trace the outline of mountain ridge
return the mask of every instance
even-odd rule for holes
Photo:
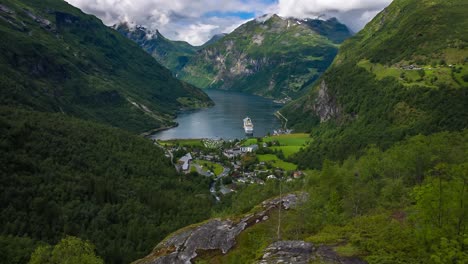
[[[0,100],[4,105],[13,105],[43,111],[62,112],[75,116],[108,124],[137,132],[141,132],[172,125],[176,113],[182,109],[190,109],[212,105],[211,101],[205,93],[194,87],[175,79],[169,71],[156,62],[135,44],[104,25],[96,17],[87,15],[62,1],[20,1],[5,0],[0,11],[0,30],[4,40],[0,45],[0,62],[1,74],[0,86],[2,93]]]
[[[147,34],[137,28],[130,30],[124,26],[117,27],[120,32],[138,43],[175,74],[180,79],[202,88],[211,88],[241,91],[272,98],[283,98],[296,97],[304,92],[303,88],[317,79],[324,72],[335,56],[338,44],[351,35],[350,30],[336,19],[323,20],[307,19],[283,18],[275,14],[262,16],[245,23],[231,33],[215,36],[203,45],[184,50],[180,43],[159,38],[151,41],[151,31]],[[295,50],[288,53],[287,50]]]
[[[310,131],[317,138],[308,149],[297,157],[303,166],[321,166],[323,159],[341,160],[351,153],[361,153],[366,146],[373,144],[386,148],[408,136],[420,133],[427,134],[447,130],[452,131],[467,128],[468,113],[467,84],[463,76],[468,76],[467,22],[463,17],[463,12],[468,10],[468,5],[462,1],[414,1],[398,0],[393,2],[379,14],[361,31],[342,45],[339,53],[331,66],[309,93],[281,110],[293,128]]]

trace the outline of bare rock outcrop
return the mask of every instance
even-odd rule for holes
[[[325,81],[323,80],[320,85],[317,98],[316,98],[314,106],[314,111],[320,118],[321,122],[325,122],[333,118],[337,118],[340,116],[341,112],[336,99],[333,95],[330,94],[329,89]]]
[[[241,220],[235,221],[228,219],[224,220],[218,219],[212,219],[200,225],[183,229],[172,235],[159,244],[151,254],[145,258],[135,263],[141,264],[190,264],[197,256],[198,252],[210,250],[218,250],[224,255],[235,246],[237,236],[245,229],[258,223],[269,219],[268,215],[269,211],[281,206],[286,210],[294,207],[307,198],[307,193],[300,193],[298,194],[289,194],[282,197],[269,200],[262,203],[263,210],[262,211],[244,216]]]
[[[275,264],[279,263],[288,264],[288,263],[295,264],[306,264],[312,261],[318,261],[319,263],[338,264],[365,264],[366,262],[354,257],[342,257],[335,252],[332,247],[322,245],[317,247],[310,243],[302,241],[277,241],[266,248],[264,252],[265,252],[262,258],[257,264]]]
[[[282,263],[286,263],[307,264],[312,260],[313,256],[313,244],[302,241],[279,241],[274,243],[267,248],[263,257],[259,264]]]

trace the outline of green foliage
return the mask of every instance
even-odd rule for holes
[[[106,26],[99,20],[93,16],[86,15],[79,10],[60,0],[32,1],[5,0],[1,3],[12,13],[0,12],[0,32],[3,40],[0,44],[0,103],[4,105],[51,112],[64,112],[70,115],[100,122],[137,132],[163,127],[173,124],[171,119],[179,109],[207,105],[211,102],[203,92],[172,77],[171,73],[133,43]],[[190,97],[194,100],[188,105],[177,99],[181,97]]]
[[[264,155],[257,155],[259,161],[261,162],[265,162],[271,164],[271,166],[276,167],[282,169],[286,171],[292,171],[297,169],[297,165],[284,161],[277,156],[277,155],[270,154],[266,154]]]
[[[0,263],[27,263],[30,258],[31,254],[34,250],[37,247],[38,243],[32,239],[28,237],[18,237],[9,235],[5,236],[1,235],[0,238]]]
[[[86,241],[83,241],[77,237],[73,237],[69,236],[61,240],[58,244],[53,247],[49,246],[41,246],[36,249],[31,256],[29,264],[104,264],[103,260],[95,255],[95,250],[94,245]]]
[[[464,263],[467,253],[463,251],[466,241],[466,228],[468,224],[468,208],[465,203],[468,199],[467,184],[468,130],[460,133],[441,133],[430,136],[416,136],[397,144],[384,152],[374,147],[367,150],[365,154],[358,159],[350,157],[341,164],[325,161],[320,172],[308,176],[309,183],[306,187],[313,196],[302,209],[308,217],[308,222],[305,226],[307,233],[319,232],[306,239],[314,243],[339,244],[346,243],[357,255],[363,255],[367,263]]]
[[[39,241],[51,244],[57,243],[64,235],[73,235],[90,241],[96,245],[97,252],[108,263],[128,263],[148,253],[154,245],[169,233],[188,224],[203,220],[209,216],[212,200],[209,190],[210,179],[192,175],[183,176],[177,174],[161,150],[148,140],[117,129],[75,119],[62,114],[28,112],[2,107],[0,111],[0,194],[0,232],[9,237],[0,239],[12,242],[6,251],[10,263],[24,263],[24,255],[31,253],[33,246]],[[31,238],[30,242],[21,238]]]

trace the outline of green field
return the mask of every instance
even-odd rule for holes
[[[381,80],[387,77],[392,77],[396,79],[404,85],[423,85],[431,87],[437,87],[442,84],[444,84],[455,87],[459,87],[464,86],[466,82],[462,79],[468,72],[464,64],[455,64],[450,66],[444,65],[430,66],[432,65],[421,65],[422,70],[406,70],[396,66],[389,67],[381,64],[374,64],[367,60],[361,60],[357,65],[376,75],[376,80]]]
[[[172,146],[176,145],[185,146],[203,146],[203,144],[202,139],[178,139],[174,140],[158,140],[158,143],[164,146]]]
[[[214,162],[203,160],[194,160],[193,163],[195,163],[201,166],[203,166],[202,170],[206,171],[210,170],[211,171],[217,176],[221,174],[222,173],[224,169],[223,168],[220,164]],[[211,166],[213,166],[213,170],[210,169]]]
[[[286,158],[288,158],[292,155],[298,152],[299,152],[302,147],[303,146],[274,146],[270,148],[276,151],[280,151],[281,150]]]
[[[257,155],[258,158],[260,162],[265,162],[269,163],[273,166],[284,170],[287,171],[297,170],[297,165],[287,162],[284,161],[279,159],[276,155],[272,154],[267,154],[263,155]]]
[[[258,142],[257,138],[250,138],[246,140],[245,140],[242,145],[243,146],[249,146],[255,144],[259,143]]]
[[[275,146],[269,147],[272,149],[277,151],[281,150],[286,158],[288,158],[292,155],[300,151],[300,149],[306,146],[311,140],[309,134],[301,133],[296,134],[291,134],[275,136],[268,137],[264,138],[264,142],[269,142],[278,141],[281,146]]]
[[[278,141],[281,146],[300,146],[298,147],[304,146],[311,140],[310,135],[305,133],[299,133],[295,134],[289,134],[274,136],[270,136],[262,138],[262,141],[267,143],[269,142]],[[256,138],[250,138],[245,140],[242,144],[242,146],[249,146],[253,144],[258,144],[258,139]]]
[[[311,139],[309,134],[303,133],[299,133],[295,134],[290,134],[274,136],[266,137],[262,141],[267,142],[278,141],[281,146],[303,146],[308,143]]]

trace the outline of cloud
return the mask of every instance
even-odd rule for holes
[[[277,13],[283,16],[291,16],[301,18],[336,17],[355,31],[359,30],[381,10],[393,0],[66,0],[71,4],[81,9],[87,13],[93,14],[100,18],[105,24],[110,26],[120,22],[142,25],[153,30],[157,29],[169,39],[186,41],[194,45],[201,45],[216,34],[230,32],[243,23],[254,17],[269,13]]]
[[[289,16],[301,18],[333,17],[337,17],[342,22],[355,31],[358,31],[364,27],[366,23],[370,21],[375,15],[392,2],[392,0],[279,0],[278,7],[278,13],[283,16]]]
[[[105,24],[110,26],[120,22],[126,22],[134,24],[142,25],[151,29],[158,29],[162,34],[170,39],[186,41],[194,45],[200,45],[210,39],[213,35],[221,33],[229,33],[236,27],[247,21],[252,16],[258,16],[271,9],[272,5],[270,0],[261,1],[257,0],[146,0],[66,0],[71,4],[81,9],[85,12],[98,16]]]

